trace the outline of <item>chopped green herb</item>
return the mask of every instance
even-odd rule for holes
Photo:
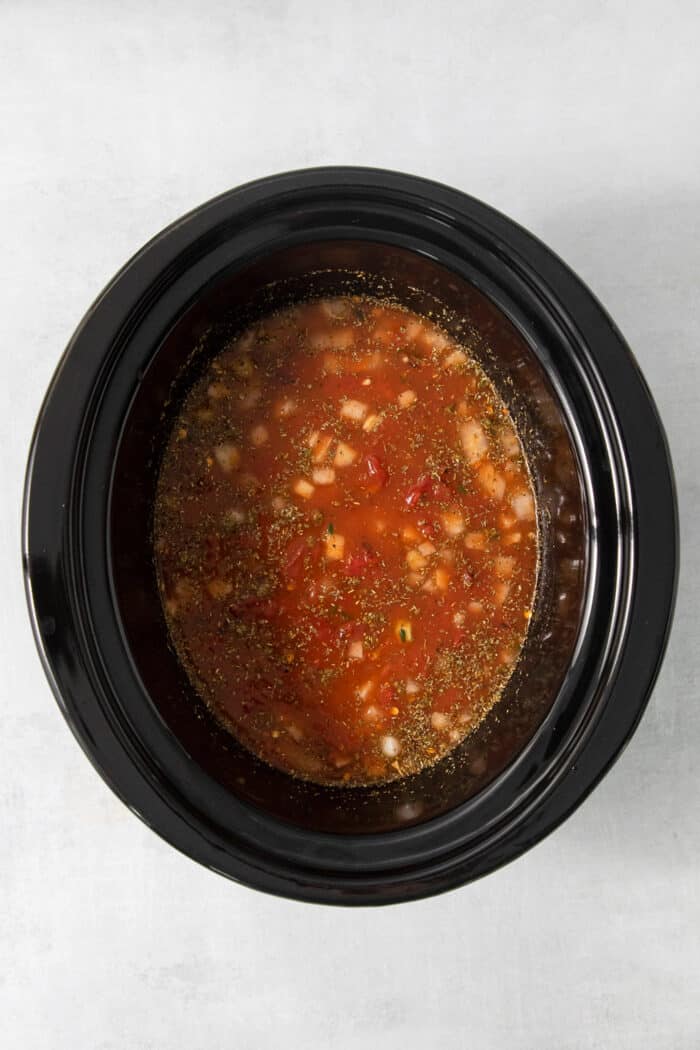
[[[400,628],[400,638],[402,642],[406,642],[407,640],[407,633],[404,627]]]
[[[333,535],[335,530],[334,524],[332,522],[328,524],[327,529],[328,534]]]

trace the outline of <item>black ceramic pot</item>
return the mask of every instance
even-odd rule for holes
[[[35,637],[49,680],[71,728],[96,768],[117,794],[167,841],[214,870],[259,889],[304,900],[343,904],[380,904],[420,898],[478,878],[526,850],[568,816],[611,765],[638,723],[657,674],[671,623],[677,571],[677,512],[668,448],[650,394],[622,337],[594,297],[559,259],[517,224],[471,198],[435,183],[395,173],[359,168],[327,168],[290,173],[254,182],[205,204],[160,234],[126,265],[89,310],[60,362],[40,414],[30,455],[24,510],[24,568]],[[446,307],[457,317],[468,316],[481,333],[478,355],[521,426],[537,490],[543,551],[538,595],[527,644],[502,702],[453,755],[426,772],[380,788],[322,788],[295,780],[259,762],[222,730],[194,694],[168,642],[150,552],[152,500],[160,453],[180,397],[230,331],[282,302],[339,289],[391,296],[421,311]]]

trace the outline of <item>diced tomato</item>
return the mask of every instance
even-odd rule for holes
[[[440,525],[438,521],[423,519],[418,521],[418,528],[424,537],[432,541],[437,540],[440,536]]]
[[[348,621],[342,624],[338,631],[339,638],[343,641],[350,642],[363,640],[365,631],[364,623],[352,621]]]
[[[343,564],[343,572],[349,576],[364,576],[369,568],[376,562],[376,555],[368,546],[364,545],[358,550],[354,552],[347,558]]]
[[[379,706],[386,708],[396,706],[398,695],[393,685],[387,681],[381,683],[377,692],[377,701]]]
[[[409,508],[415,506],[423,496],[429,492],[433,480],[429,476],[425,475],[418,479],[415,485],[410,488],[405,497],[405,503]]]
[[[368,454],[366,458],[366,466],[369,479],[369,483],[368,487],[370,491],[375,492],[379,491],[386,483],[389,477],[389,473],[376,454]]]
[[[452,490],[442,481],[433,481],[430,493],[430,496],[437,501],[442,502],[450,500],[452,496]]]
[[[282,572],[287,579],[296,580],[301,577],[304,567],[304,556],[309,549],[305,536],[299,536],[292,540],[288,545],[285,554],[282,566]]]
[[[423,498],[444,501],[450,499],[452,495],[450,488],[441,480],[437,480],[428,475],[422,475],[417,481],[408,491],[404,499],[405,503],[409,508],[413,507]]]

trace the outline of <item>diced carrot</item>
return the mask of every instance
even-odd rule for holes
[[[332,436],[320,434],[312,448],[312,461],[316,464],[320,464],[325,460],[333,440]]]
[[[379,414],[373,414],[368,415],[361,428],[366,432],[370,432],[376,429],[382,421],[383,417]]]
[[[434,578],[437,589],[444,591],[448,589],[450,580],[450,573],[443,567],[440,566],[435,569]]]

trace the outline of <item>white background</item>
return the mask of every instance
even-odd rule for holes
[[[0,1044],[13,1050],[141,1050],[455,1048],[670,1050],[699,1047],[700,773],[698,602],[700,247],[700,16],[697,2],[452,2],[192,2],[0,0],[0,127],[3,272],[0,284],[0,524],[0,653],[2,664],[0,812]],[[619,322],[646,373],[667,426],[679,484],[684,551],[676,624],[663,672],[643,724],[613,772],[565,826],[521,860],[476,885],[425,902],[379,910],[341,911],[268,898],[209,873],[161,842],[116,800],[88,764],[63,723],[33,651],[20,579],[19,510],[25,458],[34,418],[59,355],[84,310],[122,262],[164,225],[212,195],[259,175],[321,163],[361,163],[410,171],[447,182],[495,205],[541,236],[583,276]]]

